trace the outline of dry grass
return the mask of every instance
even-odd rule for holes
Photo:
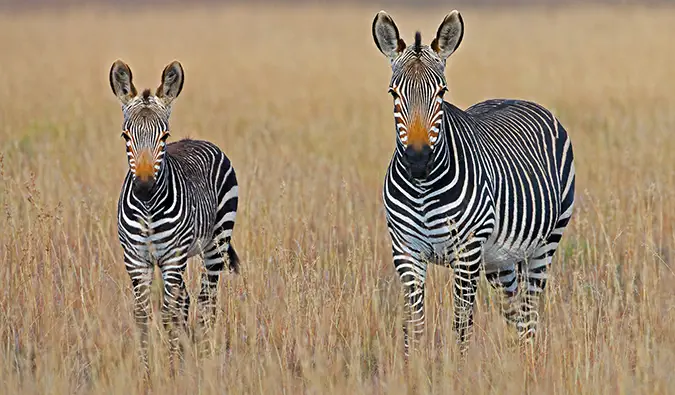
[[[130,287],[116,235],[116,201],[127,166],[120,132],[121,112],[106,80],[110,64],[118,57],[130,63],[138,87],[156,87],[162,67],[176,57],[186,68],[186,86],[173,111],[173,139],[189,136],[214,140],[232,159],[240,181],[241,201],[233,240],[243,260],[243,275],[225,278],[221,285],[217,356],[198,367],[190,354],[180,380],[164,380],[166,357],[157,320],[154,325],[152,362],[155,393],[232,393],[405,394],[413,385],[421,393],[497,393],[662,394],[675,392],[674,250],[675,184],[672,153],[675,149],[675,79],[672,40],[675,9],[563,9],[553,12],[462,11],[467,28],[464,43],[449,64],[450,99],[462,107],[488,97],[531,98],[552,108],[571,134],[575,148],[578,190],[576,214],[555,260],[539,347],[542,354],[531,371],[520,357],[513,335],[493,306],[495,294],[482,283],[475,333],[466,369],[458,375],[453,345],[450,271],[433,267],[429,276],[427,314],[430,319],[421,357],[414,360],[408,379],[403,372],[399,326],[402,302],[398,279],[393,270],[380,196],[383,176],[395,143],[386,61],[373,45],[369,27],[376,9],[201,9],[126,13],[84,12],[0,16],[2,59],[0,63],[0,340],[0,394],[135,394],[139,384]],[[447,9],[423,11],[390,10],[408,40],[419,27],[427,43]],[[188,273],[191,292],[195,292],[199,263],[194,260]]]

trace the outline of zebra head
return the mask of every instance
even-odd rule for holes
[[[385,11],[381,11],[375,16],[372,26],[373,39],[378,48],[390,61],[393,72],[389,89],[394,101],[394,115],[397,132],[397,151],[410,176],[416,179],[424,179],[430,174],[434,160],[434,148],[442,144],[441,130],[443,118],[443,97],[447,89],[444,73],[446,60],[458,47],[463,37],[463,21],[458,11],[454,10],[445,17],[430,45],[422,45],[420,32],[416,32],[414,44],[408,47],[400,36],[398,29],[392,18]]]
[[[113,92],[122,103],[123,117],[122,137],[125,139],[128,162],[133,179],[134,192],[141,196],[147,196],[154,186],[163,167],[163,162],[166,146],[166,141],[169,136],[169,118],[171,111],[171,103],[181,92],[184,80],[184,73],[181,64],[175,61],[166,66],[162,73],[161,82],[153,96],[148,88],[139,95],[132,81],[132,73],[128,65],[119,59],[112,65],[109,76],[109,81]]]

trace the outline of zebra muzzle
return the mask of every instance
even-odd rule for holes
[[[144,182],[149,182],[154,180],[155,174],[154,162],[154,158],[152,154],[149,150],[144,150],[139,153],[136,159],[135,169],[134,174],[137,180]]]
[[[148,181],[144,181],[139,178],[134,178],[132,185],[132,190],[135,196],[142,200],[147,200],[151,197],[151,193],[155,184],[154,178],[150,178]]]
[[[137,159],[134,171],[133,191],[136,196],[142,199],[148,198],[155,183],[155,176],[156,174],[153,157],[151,153],[147,151],[142,151]]]
[[[425,145],[420,148],[409,146],[406,149],[403,156],[403,162],[406,167],[411,178],[416,179],[422,179],[427,178],[432,168],[431,151],[431,146]]]

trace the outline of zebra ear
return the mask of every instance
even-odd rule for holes
[[[121,60],[117,60],[112,65],[109,74],[109,82],[113,92],[123,104],[126,104],[137,95],[137,91],[132,82],[132,73],[128,65]]]
[[[454,10],[446,16],[438,28],[436,37],[431,44],[431,48],[445,61],[459,46],[462,40],[464,31],[464,24],[461,15],[457,10]]]
[[[156,92],[156,96],[160,99],[167,105],[171,103],[182,91],[184,80],[184,72],[181,64],[177,61],[174,61],[165,67],[162,73],[161,82]]]
[[[405,49],[406,45],[404,41],[400,37],[398,29],[392,18],[384,11],[380,11],[376,15],[373,21],[372,28],[372,32],[375,43],[380,51],[391,60],[395,58]]]

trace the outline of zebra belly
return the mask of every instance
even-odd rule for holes
[[[445,265],[451,265],[454,258],[458,252],[458,246],[456,242],[452,239],[448,229],[447,236],[441,239],[435,239],[430,246],[430,249],[433,253],[433,260],[440,264]]]
[[[188,258],[198,255],[203,254],[208,244],[211,242],[212,238],[208,236],[204,236],[200,237],[196,237],[194,242],[189,246],[187,254]]]
[[[493,244],[486,243],[483,249],[483,258],[486,269],[490,269],[507,268],[518,262],[528,259],[535,252],[537,245],[536,243],[531,243],[534,245],[527,248],[520,248],[510,244]]]
[[[486,268],[490,269],[507,268],[518,262],[524,261],[531,258],[545,238],[541,235],[535,238],[525,239],[526,240],[500,237],[506,231],[500,228],[499,218],[495,218],[496,226],[491,237],[485,243],[483,247],[483,260]],[[551,230],[545,229],[547,235]]]

